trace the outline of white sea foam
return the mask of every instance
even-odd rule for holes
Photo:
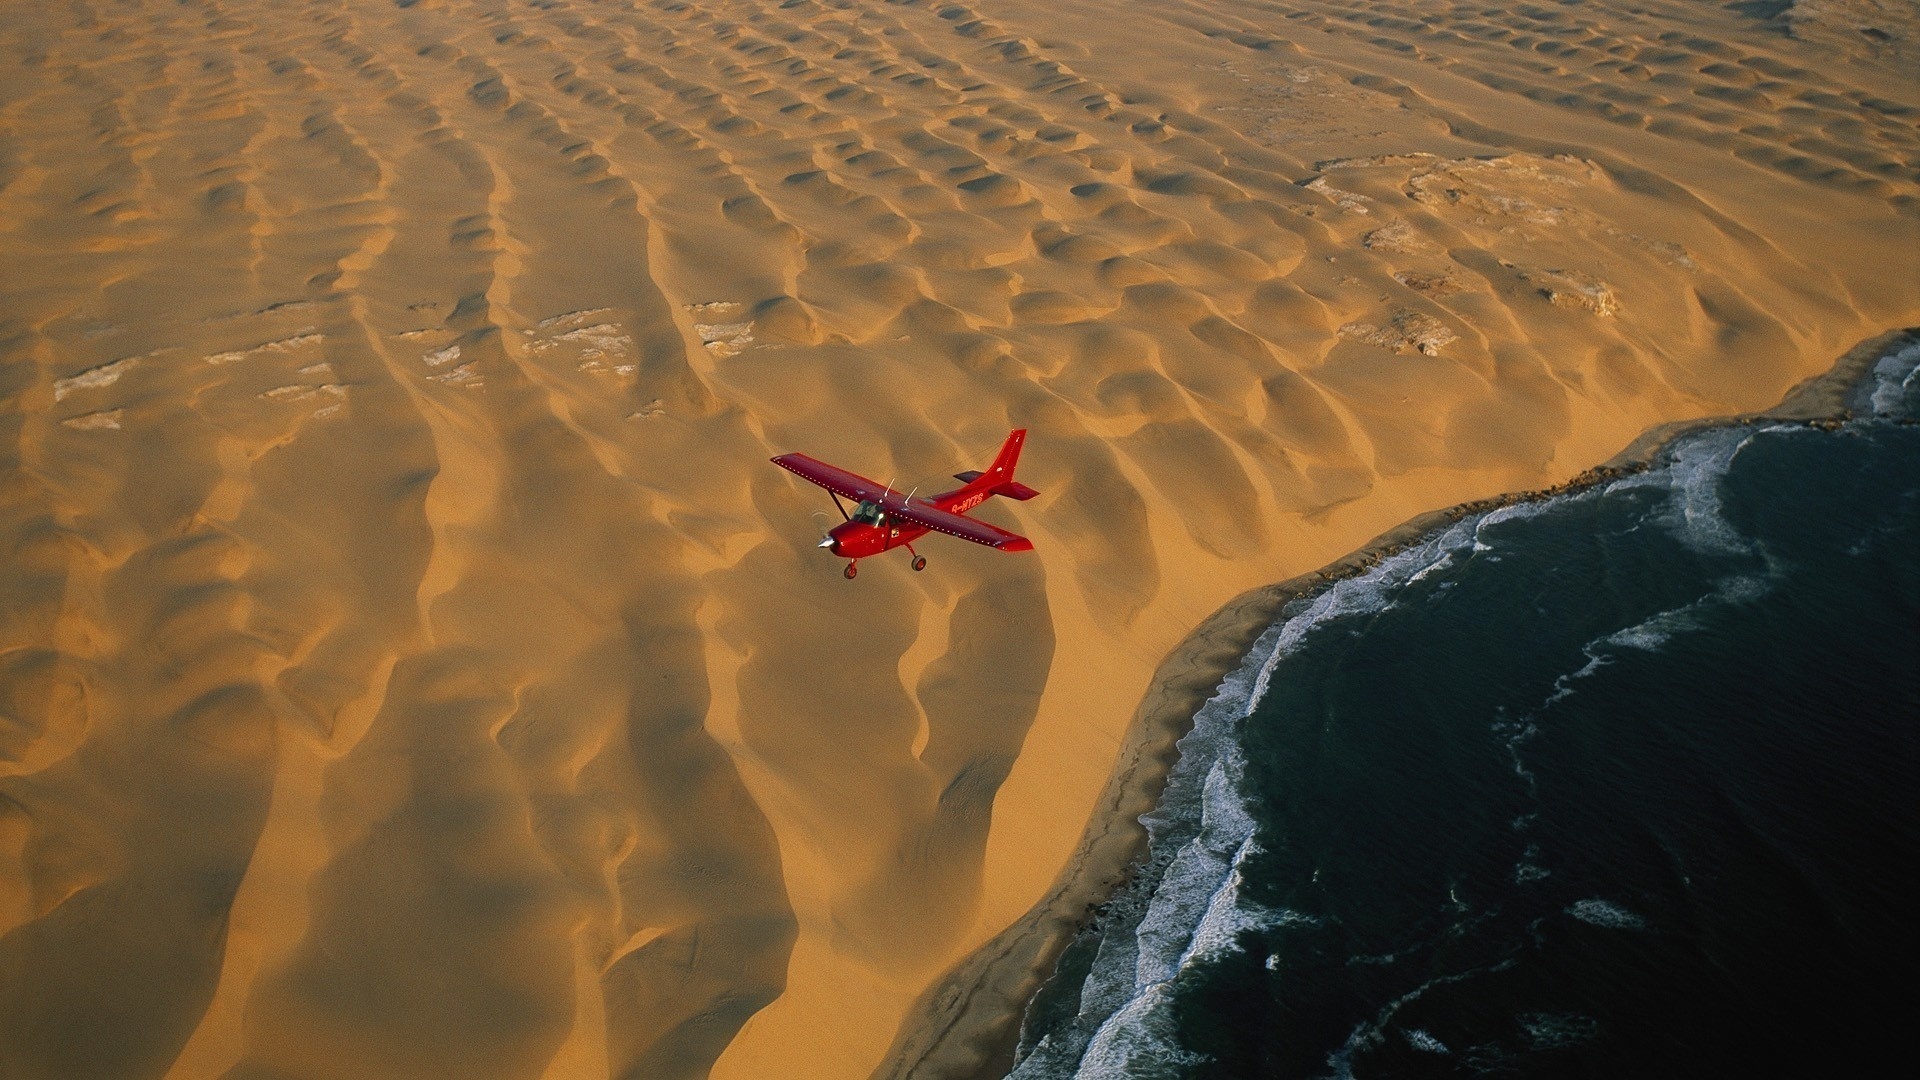
[[[1604,928],[1630,930],[1644,930],[1647,926],[1646,921],[1639,915],[1621,906],[1600,898],[1591,898],[1577,901],[1566,908],[1566,913],[1581,921]]]
[[[1666,503],[1652,516],[1693,550],[1712,555],[1765,555],[1733,526],[1723,515],[1719,489],[1735,457],[1753,440],[1755,433],[1745,428],[1701,432],[1677,445],[1668,464],[1615,482],[1604,488],[1605,493],[1656,488],[1666,493]],[[1613,662],[1621,650],[1659,651],[1677,637],[1703,628],[1703,616],[1715,605],[1750,602],[1765,595],[1775,584],[1768,574],[1735,573],[1718,579],[1714,591],[1687,603],[1657,612],[1630,626],[1607,633],[1583,646],[1586,663],[1579,669],[1556,678],[1552,692],[1542,704],[1543,709],[1573,695],[1579,683]],[[1761,433],[1803,430],[1797,426],[1761,429]]]
[[[1556,679],[1554,692],[1545,704],[1551,704],[1573,693],[1572,683],[1594,673],[1614,658],[1605,651],[1607,647],[1655,652],[1669,644],[1674,638],[1703,628],[1705,614],[1718,605],[1748,603],[1767,595],[1774,583],[1769,577],[1752,574],[1734,574],[1719,579],[1712,592],[1686,604],[1658,612],[1635,624],[1607,634],[1583,647],[1588,663],[1580,669]]]
[[[1470,546],[1479,523],[1472,519],[1452,526],[1436,536],[1381,561],[1366,574],[1339,580],[1313,598],[1306,610],[1277,626],[1277,635],[1271,630],[1258,641],[1252,655],[1264,655],[1240,719],[1250,712],[1265,695],[1271,674],[1283,657],[1297,650],[1308,635],[1342,616],[1385,610],[1392,602],[1394,594],[1408,582],[1439,573],[1455,564],[1454,554]]]
[[[1396,1014],[1407,1005],[1418,1000],[1431,990],[1507,970],[1519,961],[1510,957],[1491,965],[1434,978],[1388,1002],[1371,1021],[1358,1024],[1343,1045],[1328,1057],[1328,1064],[1337,1080],[1353,1080],[1352,1059],[1357,1052],[1379,1043]]]
[[[1235,950],[1242,932],[1273,924],[1273,914],[1267,908],[1242,897],[1244,859],[1260,850],[1250,834],[1236,852],[1225,882],[1211,897],[1201,923],[1194,933],[1175,970],[1182,970],[1192,964],[1215,960]]]
[[[1719,486],[1735,458],[1752,442],[1756,432],[1742,427],[1706,430],[1676,444],[1669,463],[1661,472],[1666,473],[1670,492],[1669,509],[1661,518],[1688,547],[1705,554],[1741,554],[1750,551],[1749,544],[1723,515]]]
[[[1920,399],[1920,343],[1915,343],[1882,357],[1876,364],[1872,372],[1866,402],[1873,415],[1883,417],[1909,412]]]
[[[1089,1045],[1075,1074],[1076,1080],[1144,1080],[1161,1076],[1170,1069],[1201,1064],[1205,1059],[1180,1047],[1175,1040],[1170,1004],[1170,989],[1164,984],[1155,984],[1130,1000],[1103,1023]]]
[[[1594,674],[1608,664],[1613,662],[1613,658],[1603,654],[1597,654],[1592,650],[1597,643],[1590,643],[1583,650],[1588,659],[1582,667],[1574,671],[1556,677],[1552,691],[1542,704],[1543,709],[1573,695],[1576,689],[1574,684]]]
[[[1425,1030],[1421,1029],[1411,1029],[1402,1033],[1412,1048],[1426,1052],[1445,1055],[1451,1052],[1445,1044]]]
[[[1258,850],[1253,839],[1255,825],[1243,802],[1240,790],[1241,765],[1237,752],[1215,763],[1207,777],[1202,830],[1180,849],[1153,898],[1137,932],[1136,989],[1171,979],[1191,961],[1221,955],[1240,932],[1263,922],[1257,908],[1239,905],[1240,867],[1247,855]]]
[[[1592,1039],[1599,1029],[1598,1022],[1592,1018],[1576,1014],[1528,1013],[1515,1018],[1535,1049],[1553,1049],[1577,1045]]]
[[[1774,582],[1771,578],[1754,575],[1731,575],[1718,580],[1714,600],[1725,603],[1749,603],[1766,595],[1772,589]]]
[[[1759,435],[1774,428],[1728,427],[1697,431],[1674,443],[1663,462],[1654,468],[1615,480],[1600,490],[1605,495],[1654,488],[1666,494],[1665,506],[1654,518],[1691,550],[1708,555],[1735,555],[1752,553],[1752,545],[1724,515],[1720,487],[1735,458]]]
[[[1494,551],[1495,545],[1487,530],[1506,522],[1531,518],[1558,505],[1555,499],[1514,503],[1499,507],[1471,521],[1472,552],[1478,554]],[[1497,556],[1489,561],[1499,561]]]
[[[1698,628],[1698,622],[1694,615],[1698,601],[1678,608],[1660,612],[1639,623],[1614,632],[1601,639],[1604,644],[1650,652],[1658,650],[1677,634]]]
[[[1442,554],[1440,558],[1417,571],[1408,580],[1409,584],[1416,583],[1424,580],[1432,574],[1444,571],[1452,567],[1455,563],[1453,552],[1449,551]]]
[[[1512,520],[1522,520],[1535,517],[1553,508],[1554,504],[1553,500],[1538,500],[1534,501],[1512,503],[1497,508],[1481,516],[1475,523],[1474,530],[1476,537],[1481,536],[1488,527]]]

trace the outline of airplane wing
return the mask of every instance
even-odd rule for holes
[[[1024,551],[1033,549],[1031,540],[981,521],[939,509],[918,499],[907,500],[896,493],[882,504],[888,514],[933,530],[1005,551]]]
[[[888,515],[949,535],[1005,551],[1032,550],[1031,540],[981,521],[945,511],[853,473],[802,454],[794,453],[771,458],[772,462],[838,495],[857,501],[869,501],[879,504]]]
[[[881,502],[888,493],[886,488],[881,484],[799,453],[793,453],[771,458],[773,463],[841,496],[856,501]]]

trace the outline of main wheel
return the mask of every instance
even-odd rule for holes
[[[857,574],[857,566],[850,562],[846,567],[844,571],[844,577],[850,580],[856,578]]]
[[[911,566],[914,571],[920,571],[924,570],[927,564],[927,560],[923,557],[915,556],[911,562]]]

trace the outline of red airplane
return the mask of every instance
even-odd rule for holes
[[[845,521],[831,530],[818,546],[849,560],[843,576],[855,579],[858,559],[904,545],[912,555],[912,570],[924,570],[927,560],[912,549],[912,541],[933,530],[1008,552],[1032,550],[1031,540],[963,515],[995,494],[1024,501],[1039,493],[1012,478],[1027,430],[1012,430],[987,472],[967,471],[955,475],[965,486],[928,499],[919,499],[800,453],[772,457],[772,462],[829,491]],[[839,500],[843,496],[858,503],[850,516]]]

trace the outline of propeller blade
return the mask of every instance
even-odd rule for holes
[[[824,509],[816,509],[812,515],[814,519],[814,528],[820,529],[820,548],[831,548],[834,539],[828,526],[833,520]],[[819,521],[823,517],[829,517],[824,521]]]

